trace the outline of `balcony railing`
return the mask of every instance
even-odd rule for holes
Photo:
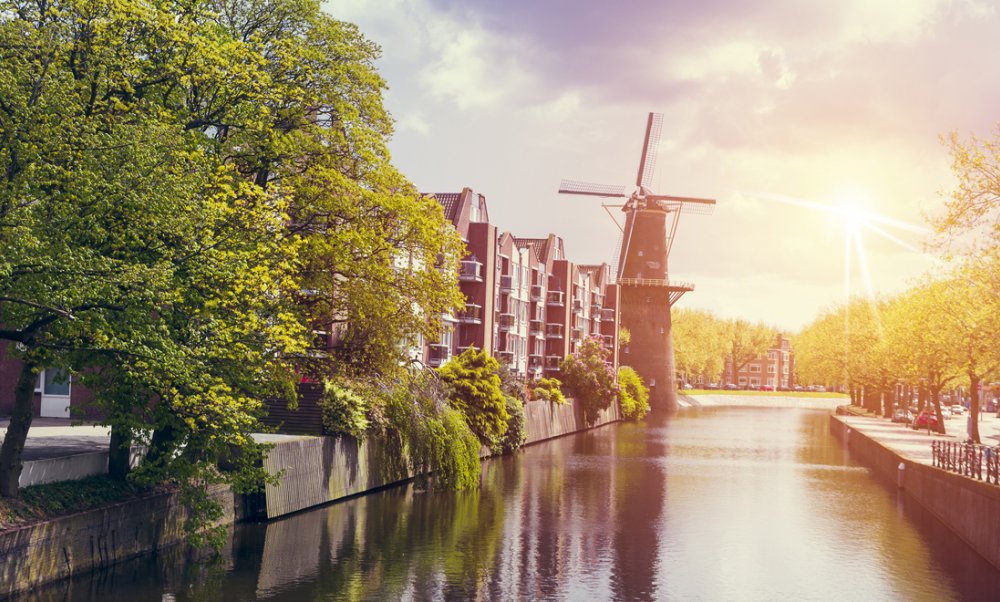
[[[563,359],[561,356],[550,356],[545,356],[545,369],[552,371],[560,371],[560,365]]]
[[[510,330],[514,328],[515,322],[515,318],[513,314],[501,314],[498,321],[498,325],[501,332],[505,332]]]
[[[532,320],[529,325],[529,334],[533,336],[538,337],[544,336],[544,329],[543,324],[539,321]]]
[[[438,367],[448,362],[451,358],[451,350],[449,345],[440,343],[434,343],[429,345],[428,364],[433,367]]]
[[[603,308],[600,313],[602,321],[613,321],[615,318],[615,308]]]
[[[584,329],[581,327],[574,327],[572,330],[572,338],[575,340],[582,340],[583,336]]]
[[[599,313],[602,308],[602,303],[598,302],[599,301],[594,301],[591,306],[591,308],[592,312],[596,314]]]
[[[539,302],[543,300],[544,294],[544,289],[542,285],[535,284],[531,286],[531,291],[530,295],[531,301]]]
[[[606,347],[613,347],[614,343],[614,335],[602,335],[602,341]]]
[[[462,260],[459,273],[459,280],[469,282],[483,282],[482,268],[483,264],[474,260]]]
[[[563,325],[559,324],[547,324],[545,328],[545,334],[547,338],[552,339],[563,339]]]
[[[556,306],[560,307],[564,306],[564,293],[561,291],[549,291],[547,294],[546,301],[547,305],[552,306]]]
[[[459,323],[466,324],[482,324],[482,307],[477,304],[466,304],[465,309],[458,312],[457,317]]]
[[[572,308],[574,312],[581,312],[583,309],[583,304],[581,299],[574,299],[572,304]]]
[[[499,290],[500,288],[501,293],[511,293],[514,289],[513,284],[513,280],[511,276],[507,275],[508,276],[501,276]]]

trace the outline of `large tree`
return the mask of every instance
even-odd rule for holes
[[[16,409],[0,455],[0,494],[15,495],[21,450],[31,419],[31,396],[38,369],[69,366],[90,386],[114,431],[113,443],[120,451],[138,436],[151,446],[145,472],[187,475],[233,445],[248,449],[263,397],[290,392],[293,372],[325,372],[337,368],[382,373],[399,368],[407,338],[436,332],[440,315],[459,304],[454,268],[462,246],[434,201],[423,198],[390,164],[386,145],[392,123],[381,102],[385,84],[373,67],[379,51],[353,27],[323,14],[314,0],[194,0],[187,2],[0,0],[0,335],[24,363],[16,390]],[[335,320],[348,323],[340,354],[305,352],[307,329],[324,330]]]
[[[727,350],[732,369],[732,382],[736,382],[739,371],[751,361],[763,355],[773,343],[778,332],[773,328],[761,323],[754,323],[741,319],[736,319],[729,322],[726,329]]]

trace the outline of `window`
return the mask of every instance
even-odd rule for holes
[[[750,381],[750,386],[759,386],[761,381],[757,378],[751,378]]]
[[[42,393],[47,396],[70,396],[71,378],[65,369],[58,369],[48,368],[39,373],[34,391],[37,393]]]
[[[749,365],[749,372],[754,373],[759,373],[761,372],[761,368],[759,364],[753,364]]]
[[[777,358],[777,353],[773,350],[768,352],[768,358],[772,360],[778,359]]]
[[[746,377],[739,377],[738,382],[739,385],[745,385],[747,384],[747,380]]]
[[[768,374],[775,374],[776,372],[776,367],[774,364],[770,364],[767,366],[767,370]]]
[[[775,379],[769,377],[767,380],[767,385],[773,387],[775,383]]]

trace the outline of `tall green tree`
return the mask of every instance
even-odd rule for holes
[[[736,374],[752,360],[764,354],[777,337],[777,331],[773,328],[761,323],[754,323],[741,319],[735,319],[730,322],[726,331],[726,337],[729,357],[732,367],[732,376],[735,382]]]

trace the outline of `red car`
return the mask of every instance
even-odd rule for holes
[[[913,421],[911,425],[913,429],[917,429],[937,426],[937,418],[935,413],[931,411],[925,410],[920,412]]]

